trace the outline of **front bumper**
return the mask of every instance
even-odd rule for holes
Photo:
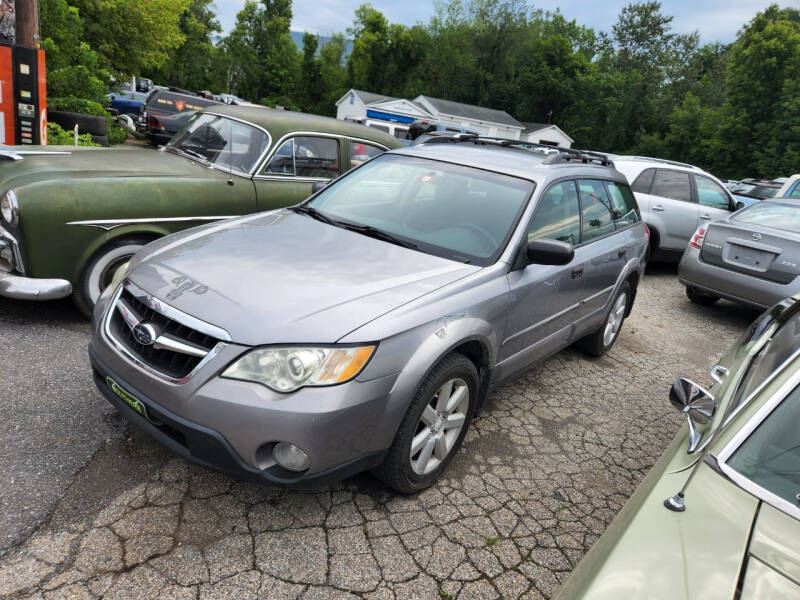
[[[0,296],[17,299],[30,300],[50,300],[63,298],[70,295],[73,287],[69,281],[61,279],[41,279],[22,276],[0,270]]]
[[[800,277],[787,284],[781,284],[703,262],[700,257],[700,250],[688,246],[680,262],[678,272],[679,282],[685,286],[694,286],[702,291],[714,294],[729,300],[762,309],[768,308],[788,297],[800,293]]]
[[[102,332],[95,327],[89,353],[98,390],[132,423],[163,445],[189,461],[245,479],[254,479],[287,486],[344,478],[380,464],[398,426],[387,414],[387,398],[397,377],[392,376],[324,388],[304,388],[288,396],[282,396],[258,384],[220,378],[219,372],[246,348],[228,344],[207,364],[184,384],[169,383],[146,372],[123,356],[107,342]],[[311,469],[302,473],[287,471],[274,461],[271,451],[274,444],[282,441],[294,443],[306,451],[311,461]],[[107,376],[144,405],[151,420],[146,420],[109,388]]]

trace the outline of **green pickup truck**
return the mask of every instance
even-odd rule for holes
[[[249,106],[214,105],[199,113],[161,150],[132,146],[114,148],[30,147],[0,147],[0,296],[36,300],[54,299],[72,295],[78,308],[88,316],[97,298],[116,272],[138,249],[154,239],[204,223],[296,204],[309,196],[315,183],[328,181],[385,150],[398,147],[401,143],[391,135],[353,123],[314,115]]]

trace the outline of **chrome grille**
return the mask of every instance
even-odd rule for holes
[[[113,303],[106,316],[106,332],[118,347],[142,365],[155,373],[173,381],[182,382],[187,380],[195,369],[210,355],[222,340],[185,324],[155,309],[143,300],[141,293],[131,293],[135,286],[126,282],[116,294]]]

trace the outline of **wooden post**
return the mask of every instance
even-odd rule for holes
[[[17,37],[17,44],[23,46],[34,48],[39,48],[40,44],[39,17],[39,0],[17,0],[15,3],[16,15]]]

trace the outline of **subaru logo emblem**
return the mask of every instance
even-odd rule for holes
[[[752,236],[753,239],[757,241],[761,239],[762,237],[763,236],[759,233],[753,233]]]
[[[132,330],[132,334],[137,343],[144,346],[149,346],[153,344],[157,338],[157,334],[154,327],[148,323],[138,323]]]

